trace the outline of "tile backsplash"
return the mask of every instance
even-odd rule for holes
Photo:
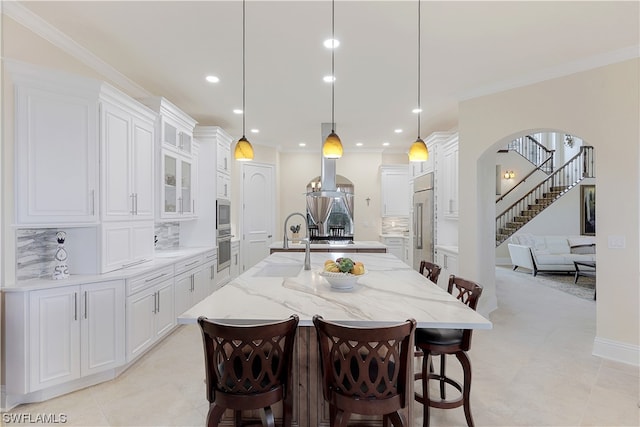
[[[51,278],[55,264],[54,256],[58,247],[56,233],[61,230],[57,228],[40,228],[36,229],[16,229],[16,280],[20,281],[38,278]],[[164,222],[155,224],[155,233],[157,240],[155,250],[167,250],[179,247],[180,222]]]
[[[157,243],[155,245],[155,250],[166,250],[171,249],[178,248],[180,243],[179,239],[180,233],[180,222],[164,222],[160,223],[155,223],[155,235],[157,239]]]
[[[56,234],[60,229],[18,229],[16,232],[16,280],[26,280],[36,278],[51,278],[55,264],[54,257],[58,246]]]
[[[409,229],[409,217],[382,217],[382,234],[407,234]]]

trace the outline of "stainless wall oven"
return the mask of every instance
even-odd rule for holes
[[[229,230],[220,230],[219,228],[217,238],[217,259],[218,263],[217,267],[218,271],[220,271],[230,266],[231,262],[231,256],[230,252],[231,240],[232,237]]]
[[[230,208],[230,204],[229,200],[221,199],[216,200],[216,219],[217,241],[217,258],[218,262],[217,267],[218,271],[224,270],[225,268],[230,267],[231,262],[230,247],[231,243]]]

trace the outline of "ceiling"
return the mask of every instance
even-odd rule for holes
[[[422,1],[421,36],[421,137],[457,126],[458,101],[466,99],[638,56],[640,10],[638,1],[568,2],[534,1],[492,2]],[[84,1],[19,2],[128,78],[135,94],[163,95],[203,125],[221,125],[236,141],[242,134],[242,116],[231,111],[242,107],[242,2],[237,1]],[[280,150],[319,150],[321,143],[321,123],[331,121],[331,84],[323,82],[323,76],[331,74],[331,51],[322,45],[331,34],[331,1],[246,1],[246,136],[255,145],[277,146]],[[417,1],[337,1],[335,5],[335,34],[342,44],[335,52],[335,123],[346,150],[381,150],[383,141],[388,143],[387,151],[406,151],[417,135],[417,115],[411,112],[417,105]],[[218,76],[221,82],[213,84],[204,81],[209,73]]]

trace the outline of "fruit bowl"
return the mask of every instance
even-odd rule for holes
[[[345,290],[352,289],[357,281],[363,275],[356,275],[349,273],[339,273],[333,272],[321,271],[319,274],[327,280],[333,289]]]

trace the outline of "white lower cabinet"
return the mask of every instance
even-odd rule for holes
[[[176,265],[175,288],[175,316],[176,318],[207,296],[207,291],[209,287],[203,267],[203,256],[197,256],[186,260]]]
[[[127,298],[126,307],[127,318],[126,327],[127,332],[126,347],[127,362],[131,361],[143,353],[157,341],[173,329],[176,325],[176,318],[174,314],[174,286],[173,267],[154,271],[127,281],[127,289],[130,294]]]
[[[233,279],[240,274],[240,241],[236,240],[231,242],[231,247],[230,251],[231,259],[230,274],[230,278]]]
[[[125,334],[124,309],[124,285],[121,279],[107,282],[34,291],[29,292],[29,313],[30,325],[28,330],[29,368],[29,392],[64,383],[88,375],[116,367],[124,363],[125,357],[123,339]]]
[[[451,274],[456,275],[458,274],[458,256],[457,249],[445,249],[441,247],[436,247],[436,263],[442,268],[437,285],[446,289],[448,285],[448,281]]]
[[[405,263],[409,261],[409,256],[408,239],[404,237],[396,237],[382,236],[381,242],[387,246],[387,251],[397,257]]]

